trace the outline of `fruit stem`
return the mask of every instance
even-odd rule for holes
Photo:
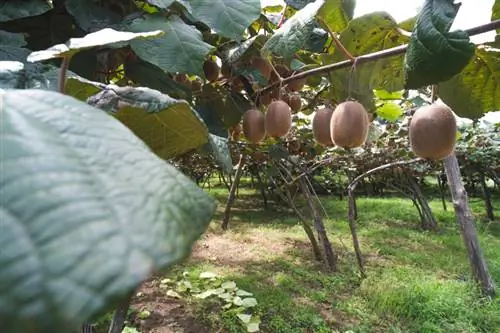
[[[71,59],[71,55],[69,55],[63,57],[59,72],[59,92],[63,94],[65,94],[65,86],[67,73],[69,66],[69,64]]]
[[[350,53],[338,38],[335,34],[322,19],[319,19],[319,21],[329,33],[337,48],[339,48],[342,53],[351,61],[355,61],[355,57]]]

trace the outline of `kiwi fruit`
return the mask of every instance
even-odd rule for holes
[[[280,100],[275,100],[270,103],[267,109],[265,116],[265,126],[267,134],[272,137],[281,137],[286,135],[290,131],[292,124],[292,115],[290,106],[286,103]]]
[[[239,77],[235,77],[231,82],[231,87],[234,92],[241,92],[244,88],[244,86],[242,81]]]
[[[265,153],[258,151],[256,151],[251,154],[252,161],[253,159],[256,162],[261,163],[265,161],[266,159],[266,154],[263,154]]]
[[[279,75],[283,78],[289,77],[291,73],[290,71],[286,66],[279,64],[277,65],[275,65],[274,68]],[[271,71],[270,79],[269,79],[271,83],[277,82],[279,79],[274,71]]]
[[[280,99],[286,103],[290,105],[290,95],[287,93],[285,93],[281,95]]]
[[[175,82],[182,84],[188,85],[187,84],[189,83],[189,79],[187,74],[181,73],[176,73],[173,78]]]
[[[240,137],[242,131],[242,127],[239,123],[230,129],[230,134],[233,141],[237,141]]]
[[[270,96],[272,100],[279,99],[280,93],[279,88],[278,88],[271,90],[270,95]]]
[[[302,102],[301,98],[299,94],[291,94],[289,98],[289,102],[288,104],[290,105],[292,112],[296,113],[300,111],[302,106]]]
[[[197,78],[192,81],[191,82],[191,90],[194,92],[201,92],[202,90],[203,83],[201,79]]]
[[[356,101],[346,101],[341,103],[335,108],[330,121],[330,129],[332,142],[336,145],[346,149],[358,147],[362,146],[366,141],[369,130],[369,120],[367,111],[362,104]]]
[[[243,133],[247,140],[253,143],[257,143],[263,140],[266,134],[265,127],[265,115],[260,111],[256,109],[248,109],[243,116],[242,127]]]
[[[411,118],[409,126],[409,138],[411,149],[416,156],[433,160],[440,160],[452,154],[455,147],[457,126],[455,117],[452,111],[448,106],[435,103],[434,104],[423,106],[418,109]]]
[[[287,89],[290,91],[294,92],[301,91],[304,86],[306,82],[306,79],[298,79],[287,84]]]
[[[333,146],[333,142],[331,137],[330,128],[330,122],[333,112],[332,108],[327,107],[317,110],[313,118],[312,123],[312,129],[315,140],[320,144],[328,147]]]
[[[270,104],[272,100],[272,97],[270,92],[263,93],[265,94],[260,95],[259,100],[260,104],[264,105],[266,106]]]
[[[218,65],[215,61],[211,59],[208,59],[204,62],[203,66],[203,70],[206,78],[209,82],[213,82],[216,81],[219,76],[220,72],[220,69]]]
[[[300,145],[299,141],[295,139],[296,140],[289,141],[286,146],[289,152],[290,153],[295,155],[299,154],[300,150]]]
[[[263,76],[264,77],[268,80],[271,78],[272,68],[270,62],[266,59],[262,57],[256,57],[252,58],[251,63],[252,67],[259,70]]]

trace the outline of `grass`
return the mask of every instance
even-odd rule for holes
[[[471,281],[466,253],[457,227],[452,205],[448,204],[448,211],[444,211],[439,200],[431,200],[430,204],[441,229],[435,233],[418,230],[418,215],[410,200],[396,198],[358,198],[358,234],[366,264],[367,278],[363,279],[359,277],[352,249],[350,234],[346,219],[347,202],[325,197],[320,199],[329,216],[325,220],[330,239],[339,256],[338,273],[327,272],[313,258],[308,241],[296,217],[284,209],[265,211],[259,198],[252,190],[242,189],[235,203],[229,231],[222,233],[219,227],[228,190],[215,188],[210,191],[220,202],[219,209],[206,235],[196,244],[191,258],[171,271],[169,277],[180,276],[183,271],[195,272],[212,271],[236,282],[238,286],[253,293],[258,301],[256,313],[261,318],[260,332],[272,333],[335,332],[382,332],[449,333],[500,332],[500,300],[482,299]],[[483,222],[484,208],[482,201],[474,197],[470,203],[476,219],[480,241],[492,275],[500,283],[500,220],[488,223]],[[208,332],[246,332],[233,313],[219,311],[211,301],[188,299],[187,308],[195,320],[204,322]],[[496,216],[500,216],[500,199],[495,198]]]

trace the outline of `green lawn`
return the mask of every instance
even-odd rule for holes
[[[358,198],[358,232],[366,264],[367,276],[364,280],[359,277],[346,218],[346,201],[323,197],[322,202],[328,216],[325,220],[330,239],[338,253],[340,261],[338,272],[328,273],[313,259],[310,246],[297,218],[282,208],[265,211],[259,198],[253,191],[241,189],[235,204],[229,232],[222,233],[219,228],[227,192],[225,188],[210,191],[221,203],[209,231],[196,245],[191,258],[165,276],[171,278],[179,278],[185,270],[193,275],[206,271],[215,272],[228,281],[235,281],[238,287],[253,293],[258,303],[252,314],[261,318],[260,331],[281,333],[324,332],[387,332],[451,333],[500,332],[500,300],[481,299],[471,283],[466,253],[457,227],[451,203],[446,213],[438,200],[429,202],[441,228],[437,233],[418,230],[418,215],[410,200],[394,198]],[[186,297],[183,311],[189,314],[189,320],[202,322],[205,328],[202,332],[246,332],[234,312],[222,310],[212,298],[202,300]],[[485,223],[483,202],[478,198],[471,198],[471,204],[476,220],[481,243],[493,277],[500,285],[500,221]],[[190,332],[176,324],[177,329],[158,331],[138,324],[140,332]],[[137,310],[156,311],[153,305],[143,302]],[[494,201],[496,216],[500,216],[500,199]],[[163,293],[159,286],[155,292]]]

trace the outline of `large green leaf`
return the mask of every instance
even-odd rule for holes
[[[121,87],[109,85],[99,93],[87,99],[88,103],[115,114],[118,119],[128,127],[152,149],[156,154],[165,159],[176,156],[198,147],[208,142],[208,130],[202,119],[190,106],[186,101],[174,99],[158,91],[147,88]]]
[[[259,18],[261,11],[261,5],[260,0],[241,0],[237,1],[231,0],[178,0],[192,15],[195,19],[204,23],[220,35],[237,41],[241,40],[243,32],[250,26],[253,21]]]
[[[492,21],[500,19],[500,0],[495,0],[495,1],[492,8],[492,14],[491,19]]]
[[[448,80],[458,73],[467,65],[474,55],[475,45],[471,43],[468,34],[464,31],[460,30],[449,32],[461,4],[455,4],[449,0],[426,0],[415,24],[405,57],[404,72],[406,89],[417,89],[423,86],[434,84]]]
[[[24,74],[24,64],[20,62],[16,61],[0,61],[0,89],[14,89],[23,88]]]
[[[312,2],[314,2],[314,0],[285,0],[284,2],[288,5],[298,10],[302,9],[303,8],[308,4]]]
[[[27,43],[23,34],[19,33],[13,33],[1,30],[0,31],[0,41],[1,41],[0,45],[8,45],[16,47],[22,47],[26,46]]]
[[[234,48],[228,50],[226,57],[229,63],[233,63],[239,60],[246,60],[252,55],[259,52],[267,40],[269,38],[265,35],[256,35],[246,40],[238,46]]]
[[[191,89],[174,81],[172,77],[171,77],[160,68],[152,64],[141,59],[135,60],[129,59],[124,63],[125,75],[138,85],[148,87],[152,89],[157,90],[170,96],[177,99],[185,99],[192,100],[192,93]]]
[[[111,116],[71,97],[52,92],[37,90],[8,90],[1,93],[0,158],[2,169],[0,176],[0,299],[0,325],[2,332],[27,333],[76,332],[82,323],[108,310],[132,291],[155,270],[166,268],[184,258],[190,253],[192,245],[206,229],[215,209],[213,199],[165,161],[157,157],[132,132]]]
[[[92,1],[84,0],[66,0],[65,5],[66,9],[74,18],[79,27],[88,32],[94,32],[111,26],[117,24],[121,21],[120,17],[117,13],[97,5],[97,4]]]
[[[0,87],[4,89],[38,89],[58,91],[59,73],[59,68],[48,64],[36,64],[24,63],[17,61],[0,61]],[[74,73],[67,70],[67,78],[74,78],[79,77]]]
[[[137,32],[149,31],[158,29],[164,31],[165,35],[158,39],[150,40],[135,41],[131,43],[131,47],[138,56],[144,60],[154,64],[168,72],[178,72],[204,76],[203,67],[203,63],[209,53],[216,48],[204,42],[202,34],[199,30],[192,26],[185,24],[179,16],[171,15],[167,19],[161,14],[149,14],[134,20],[128,26],[129,30]]]
[[[23,47],[27,45],[23,34],[17,33],[13,33],[0,30],[0,61],[15,61],[24,63],[27,57],[31,51]]]
[[[491,20],[493,21],[495,20],[499,20],[500,18],[500,0],[495,0],[494,4],[493,4]],[[497,31],[497,40],[500,40],[500,28],[495,30]]]
[[[223,137],[218,136],[213,134],[209,134],[209,144],[210,150],[214,156],[217,162],[224,172],[228,174],[232,172],[233,168],[230,150],[229,151],[228,139]]]
[[[355,4],[356,4],[355,0],[326,0],[324,5],[321,8],[318,13],[318,17],[327,25],[330,31],[339,33],[343,31],[347,26],[350,20],[352,20],[354,14]]]
[[[297,12],[278,29],[267,41],[262,48],[262,52],[265,54],[272,54],[282,56],[287,59],[291,59],[296,52],[301,49],[307,44],[308,40],[317,24],[315,17],[318,11],[324,3],[325,0],[316,0],[315,2],[307,4],[305,7]]]
[[[204,85],[201,93],[198,97],[198,104],[215,113],[217,113],[219,118],[226,127],[229,128],[241,121],[241,117],[247,110],[251,108],[251,104],[242,94],[228,91],[222,87],[216,87],[209,85]]]
[[[477,48],[476,55],[460,74],[445,82],[440,83],[438,92],[441,99],[448,105],[449,105],[458,116],[473,119],[479,119],[487,112],[500,110],[500,51],[490,48]]]
[[[388,121],[393,122],[399,119],[404,113],[404,112],[401,106],[395,103],[390,102],[386,102],[379,106],[376,111],[377,115],[382,118]]]
[[[195,109],[200,116],[207,127],[210,133],[216,135],[220,137],[227,138],[228,136],[228,131],[225,125],[221,119],[218,112],[211,107],[212,105],[208,103],[197,103]]]
[[[101,83],[88,80],[84,78],[78,77],[72,77],[66,79],[65,89],[65,93],[81,101],[86,102],[88,98],[98,93],[104,89],[106,85]],[[93,106],[99,107],[97,104]],[[105,103],[108,101],[102,101]]]
[[[159,30],[137,33],[122,31],[117,31],[110,28],[106,28],[96,32],[90,33],[81,38],[71,38],[67,43],[55,45],[45,50],[37,51],[33,52],[29,55],[27,60],[31,62],[35,62],[52,59],[70,56],[80,51],[100,46],[117,46],[122,47],[124,42],[125,43],[138,39],[158,38],[156,37],[163,35],[163,31]]]
[[[26,17],[35,16],[40,15],[52,9],[52,7],[49,1],[35,0],[5,0],[0,2],[0,22],[4,22],[18,19]]]
[[[365,63],[355,67],[334,71],[329,74],[333,87],[332,91],[337,102],[343,101],[350,97],[360,101],[367,109],[374,110],[373,89],[383,89],[391,92],[403,89],[404,79],[402,68],[403,64],[403,56],[396,56]],[[407,42],[408,38],[401,34],[394,19],[387,12],[374,12],[357,18],[350,21],[347,28],[341,33],[339,39],[351,55],[357,56],[379,51],[397,46]],[[345,60],[347,58],[337,47],[331,55],[322,55],[323,63],[329,64]]]
[[[176,1],[174,0],[146,0],[145,2],[153,6],[157,7],[161,9],[166,9]]]
[[[371,53],[398,46],[407,43],[409,38],[401,34],[398,25],[391,15],[385,12],[374,12],[357,18],[351,21],[348,26],[340,35],[339,39],[349,52],[354,56],[358,56]],[[397,56],[364,63],[356,67],[356,83],[360,85],[365,85],[371,89],[384,89],[390,92],[403,89],[404,84],[403,63],[403,56]],[[332,55],[335,62],[346,60],[345,56],[337,47]],[[344,70],[344,76],[351,70]]]

